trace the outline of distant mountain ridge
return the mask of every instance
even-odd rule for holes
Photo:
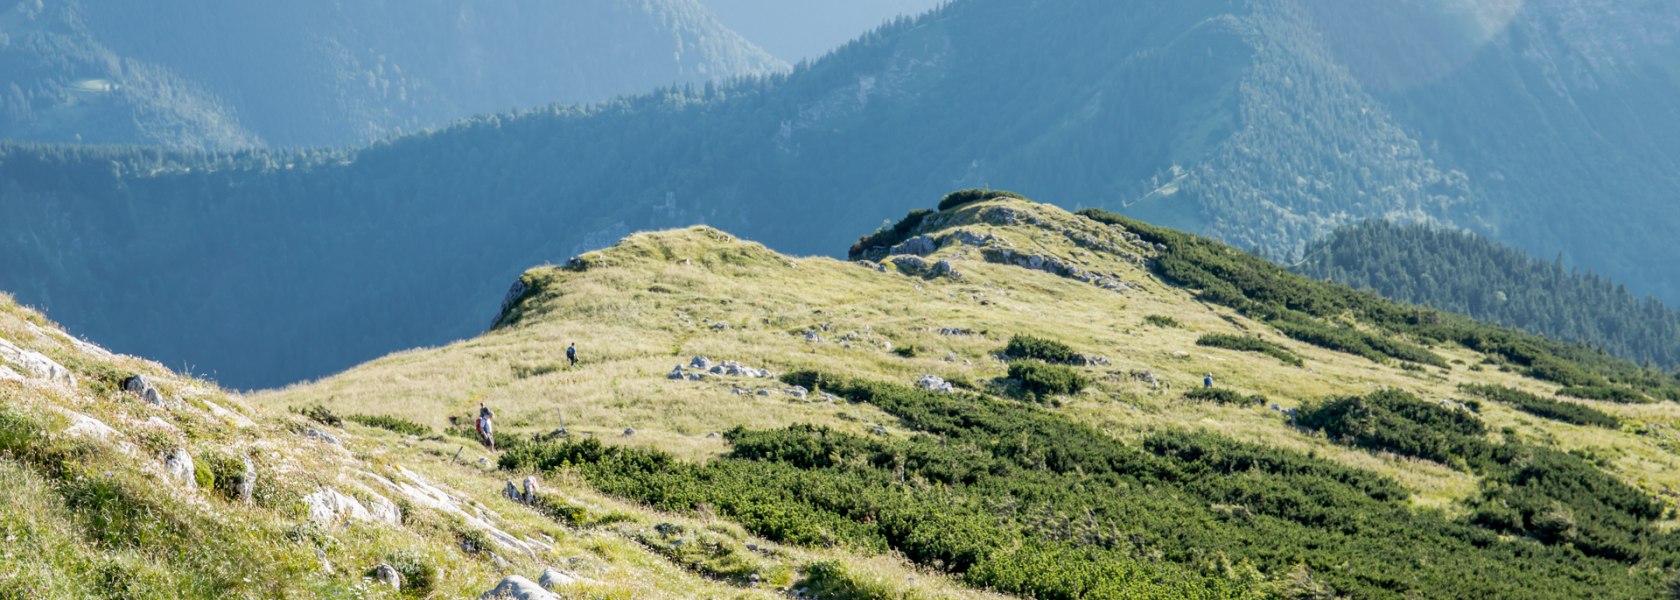
[[[440,126],[471,115],[553,103],[595,102],[675,83],[699,83],[780,72],[788,67],[723,26],[696,0],[590,0],[477,3],[457,0],[338,2],[225,3],[202,0],[168,0],[140,3],[111,0],[27,1],[0,12],[0,75],[11,84],[0,95],[0,137],[23,141],[140,144],[205,149],[359,144],[394,133]]]
[[[1465,226],[1543,256],[1555,254],[1664,298],[1680,298],[1680,274],[1658,266],[1672,255],[1666,224],[1680,221],[1680,127],[1680,58],[1666,27],[1680,21],[1680,5],[1541,0],[1515,5],[1462,2],[1154,2],[964,0],[888,25],[789,75],[721,85],[679,87],[584,108],[558,107],[479,117],[452,127],[348,150],[211,155],[107,149],[11,147],[0,156],[0,271],[20,297],[118,348],[198,365],[237,385],[271,385],[323,374],[389,350],[471,336],[502,299],[488,292],[530,263],[557,262],[632,231],[704,221],[793,253],[831,252],[920,199],[960,187],[1006,186],[1038,198],[1098,207],[1209,235],[1276,257],[1299,257],[1307,243],[1342,226],[1376,218]],[[147,273],[130,287],[105,287],[99,273]],[[1623,37],[1624,23],[1650,33]]]

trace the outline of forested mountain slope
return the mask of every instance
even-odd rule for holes
[[[864,33],[898,17],[918,15],[934,8],[947,0],[702,0],[707,8],[717,15],[719,21],[779,58],[790,63],[817,59]]]
[[[1671,370],[1680,364],[1680,315],[1655,299],[1636,297],[1623,286],[1595,274],[1565,267],[1562,262],[1546,262],[1471,233],[1417,225],[1407,226],[1375,221],[1339,230],[1309,248],[1307,260],[1296,270],[1307,275],[1377,292],[1386,297],[1429,306],[1539,333],[1553,338],[1598,346],[1613,354]]]
[[[497,410],[503,475],[534,473],[682,517],[725,523],[796,549],[897,556],[971,586],[1028,597],[1656,597],[1667,592],[1680,549],[1671,525],[1680,471],[1673,454],[1680,437],[1680,381],[1598,353],[1309,280],[1216,242],[1097,211],[1076,215],[1049,206],[977,192],[959,195],[855,246],[860,261],[789,257],[710,227],[633,234],[612,246],[522,274],[491,332],[469,341],[385,357],[322,381],[255,396],[255,403],[397,417],[440,429],[469,421],[479,401]],[[641,539],[721,582],[752,590],[776,585],[717,566],[709,530],[690,526],[645,530]],[[1557,397],[1565,384],[1638,390],[1639,404]],[[823,587],[817,597],[903,597],[889,574],[870,588]],[[562,351],[575,342],[581,364],[570,366]],[[581,530],[613,532],[620,526],[586,523]]]
[[[694,0],[586,0],[477,3],[456,0],[331,2],[320,0],[232,3],[209,1],[29,0],[0,10],[0,139],[225,149],[256,145],[297,146],[359,144],[396,132],[439,126],[475,114],[553,103],[595,102],[675,83],[697,83],[778,72],[787,66],[718,23],[707,9]]]
[[[559,261],[632,230],[705,221],[794,253],[828,252],[918,199],[964,185],[1009,187],[1075,206],[1099,206],[1202,232],[1272,255],[1289,255],[1338,226],[1379,217],[1468,225],[1637,285],[1636,291],[1680,295],[1680,275],[1659,266],[1672,250],[1659,224],[1674,221],[1679,132],[1672,35],[1680,5],[1586,0],[1537,0],[1494,10],[1486,3],[1192,0],[1187,2],[962,0],[924,17],[890,25],[791,75],[731,85],[672,90],[584,109],[556,108],[485,117],[453,127],[346,151],[207,155],[110,149],[13,147],[0,154],[0,277],[22,297],[116,347],[188,364],[238,386],[268,385],[318,375],[389,350],[469,336],[501,298],[486,291],[532,262]],[[105,283],[128,272],[146,275],[118,286]],[[1382,32],[1358,29],[1375,19]]]

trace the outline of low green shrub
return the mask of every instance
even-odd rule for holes
[[[321,424],[336,427],[342,427],[342,419],[337,415],[323,405],[318,404],[316,405],[302,408],[297,411],[304,416]]]
[[[894,347],[893,353],[904,358],[915,358],[919,353],[915,346],[907,345]]]
[[[1557,395],[1562,396],[1592,400],[1626,404],[1643,404],[1653,402],[1650,398],[1636,391],[1622,387],[1606,386],[1568,386],[1558,390]]]
[[[432,429],[428,426],[397,417],[384,415],[353,415],[345,415],[342,419],[365,426],[383,429],[401,434],[423,437],[432,435]]]
[[[1023,390],[1036,399],[1040,400],[1057,395],[1074,395],[1083,390],[1089,383],[1087,378],[1073,369],[1066,366],[1033,360],[1011,362],[1008,373],[1010,378],[1019,381]]]
[[[1301,358],[1280,345],[1253,337],[1222,334],[1208,334],[1199,338],[1196,343],[1201,346],[1265,354],[1278,359],[1286,364],[1299,367],[1305,364]]]
[[[1264,406],[1268,403],[1268,399],[1262,395],[1254,395],[1246,396],[1233,390],[1225,388],[1203,388],[1194,388],[1185,394],[1185,398],[1191,400],[1213,402],[1223,404],[1248,404]]]
[[[984,189],[966,189],[949,193],[943,197],[937,206],[939,211],[950,210],[971,203],[1001,198],[1026,199],[1022,195],[1008,191]]]
[[[1544,418],[1580,425],[1587,425],[1615,429],[1620,427],[1620,419],[1591,407],[1560,401],[1497,385],[1465,385],[1460,388],[1467,393],[1478,395],[1488,400],[1503,403],[1530,414]]]
[[[1066,344],[1056,341],[1029,335],[1014,335],[1002,351],[1003,358],[1011,360],[1033,359],[1055,364],[1076,365],[1084,363],[1083,357]]]
[[[1144,322],[1150,325],[1163,328],[1182,328],[1182,324],[1172,317],[1163,315],[1157,315],[1153,314],[1145,317]]]

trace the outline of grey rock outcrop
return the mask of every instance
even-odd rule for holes
[[[540,482],[533,476],[527,476],[523,481],[523,499],[525,503],[530,504],[536,502],[541,490]]]
[[[926,260],[918,256],[903,255],[890,257],[889,261],[903,273],[913,275],[920,275],[928,271],[930,267]]]
[[[34,378],[69,387],[75,386],[76,380],[71,371],[43,354],[14,345],[10,341],[0,338],[0,363],[9,363],[21,369],[23,374]]]
[[[907,240],[890,248],[889,255],[906,255],[925,256],[938,250],[939,245],[932,237],[921,235]]]
[[[715,364],[709,358],[702,356],[694,356],[690,362],[689,367],[700,370],[708,370]]]
[[[349,520],[368,522],[374,520],[373,516],[361,502],[332,488],[322,488],[321,490],[303,497],[309,520],[319,525],[330,526]]]
[[[952,384],[937,376],[929,374],[921,377],[917,382],[917,387],[926,390],[943,393],[951,393],[955,391]]]
[[[560,600],[559,596],[547,590],[523,576],[513,575],[503,579],[493,588],[480,596],[480,600]]]
[[[587,580],[568,573],[551,569],[546,569],[537,582],[546,590],[555,590],[556,588],[567,587]]]
[[[240,502],[247,504],[253,503],[253,496],[257,475],[254,465],[248,456],[242,458],[244,469],[240,480],[236,487],[237,494]]]
[[[394,568],[390,564],[382,563],[374,569],[374,579],[379,583],[390,587],[395,590],[401,590],[403,583],[402,575]]]
[[[162,395],[152,382],[139,373],[129,377],[122,382],[122,387],[124,391],[134,394],[149,404],[156,406],[162,406],[164,402]]]
[[[185,447],[177,447],[163,458],[165,470],[173,481],[179,485],[189,490],[197,488],[195,466],[192,456]]]

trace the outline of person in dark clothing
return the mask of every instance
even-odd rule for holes
[[[576,355],[576,347],[574,342],[566,349],[566,356],[569,361],[571,366],[576,366],[578,362]]]
[[[1212,373],[1207,373],[1204,378],[1204,388],[1212,388],[1214,385],[1214,381]]]
[[[493,412],[483,403],[481,402],[479,407],[478,430],[484,444],[493,452],[495,451],[495,444],[493,436],[492,420],[494,416]]]

